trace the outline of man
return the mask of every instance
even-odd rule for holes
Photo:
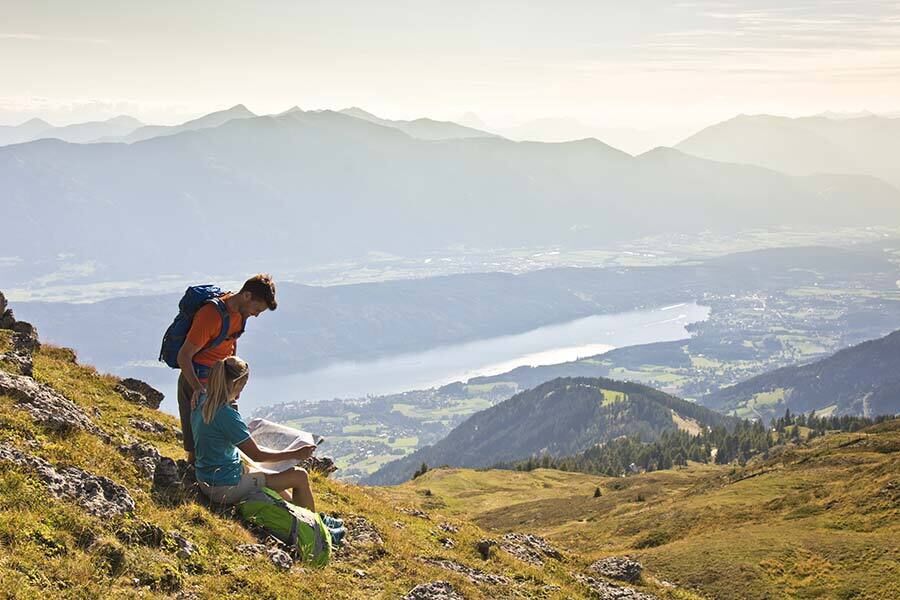
[[[181,371],[178,380],[177,393],[184,448],[187,453],[189,462],[194,463],[194,443],[191,425],[191,410],[200,394],[206,392],[206,384],[210,367],[220,360],[236,355],[237,339],[243,332],[248,318],[257,316],[267,310],[276,310],[275,283],[269,274],[258,274],[247,280],[237,294],[226,293],[222,298],[230,322],[226,338],[219,345],[207,347],[219,337],[223,325],[219,310],[212,304],[205,304],[195,313],[190,329],[178,354],[177,361]]]

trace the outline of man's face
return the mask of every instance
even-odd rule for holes
[[[266,302],[262,300],[253,299],[248,293],[248,297],[240,311],[243,318],[255,317],[268,309]]]

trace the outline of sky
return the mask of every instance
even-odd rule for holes
[[[798,116],[830,111],[900,112],[900,2],[828,1],[813,2],[661,1],[469,1],[216,0],[133,2],[86,0],[78,1],[0,0],[0,125],[16,124],[36,115],[58,125],[127,113],[149,123],[173,123],[240,103],[259,114],[279,112],[295,105],[308,109],[360,106],[384,117],[457,119],[469,111],[497,130],[541,118],[576,120],[588,127],[686,132],[740,114],[765,113]]]

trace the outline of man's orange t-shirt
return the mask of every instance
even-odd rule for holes
[[[222,321],[218,309],[212,304],[205,304],[195,313],[191,327],[186,337],[186,341],[202,348],[211,343],[218,337],[221,331]],[[236,339],[226,339],[221,344],[198,352],[193,358],[194,363],[210,367],[216,362],[235,354],[236,348]],[[228,338],[232,338],[243,329],[243,320],[240,313],[229,311],[230,321],[229,325]],[[230,295],[222,296],[223,301]]]

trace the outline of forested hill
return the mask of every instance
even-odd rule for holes
[[[757,376],[703,398],[704,405],[724,411],[731,411],[746,407],[751,409],[766,422],[774,416],[784,414],[786,408],[795,413],[814,411],[829,414],[854,414],[866,416],[900,413],[900,368],[900,329],[882,338],[865,342],[838,352],[829,357],[806,365],[787,367]]]
[[[369,477],[366,483],[382,485],[398,483],[407,480],[423,462],[431,466],[445,465],[469,467],[484,467],[507,461],[521,460],[537,454],[560,456],[578,453],[594,445],[625,435],[640,435],[643,440],[656,440],[662,432],[680,427],[697,432],[704,427],[729,424],[729,418],[697,405],[642,385],[599,378],[559,378],[533,388],[472,416],[453,430],[441,441],[385,466]]]

